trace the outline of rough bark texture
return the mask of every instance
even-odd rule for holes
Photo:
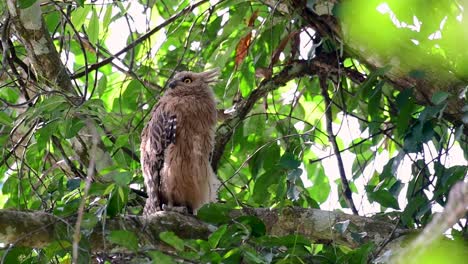
[[[40,6],[40,1],[36,1],[31,7],[23,9],[19,8],[16,0],[7,0],[8,10],[14,33],[24,45],[36,75],[42,77],[44,82],[52,88],[56,88],[63,91],[73,94],[74,90],[68,73],[65,67],[62,63],[50,36],[43,22],[42,14]]]
[[[233,219],[242,215],[254,215],[265,223],[268,234],[274,236],[283,236],[293,234],[301,235],[313,241],[321,243],[334,243],[354,248],[371,241],[377,244],[381,243],[390,236],[397,237],[405,233],[405,230],[395,229],[393,224],[387,222],[365,217],[350,215],[338,212],[325,211],[316,209],[288,208],[281,210],[272,210],[261,208],[241,211],[236,209],[229,214]],[[152,248],[166,247],[159,239],[159,233],[166,231],[173,231],[177,236],[187,239],[206,239],[217,227],[202,222],[191,216],[184,215],[174,212],[165,212],[161,211],[147,218],[142,216],[123,216],[118,218],[107,220],[104,227],[100,224],[94,227],[90,241],[92,250],[96,252],[116,248],[110,242],[106,242],[105,235],[114,230],[129,230],[138,236],[140,244]],[[0,242],[9,243],[19,246],[41,248],[46,246],[55,240],[69,240],[73,233],[72,226],[76,219],[72,218],[61,219],[43,212],[27,212],[8,210],[0,210]],[[349,225],[344,229],[338,229],[337,224]],[[357,234],[361,234],[359,239],[355,238]]]

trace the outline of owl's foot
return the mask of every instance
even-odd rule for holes
[[[187,207],[183,206],[172,206],[165,204],[163,204],[162,207],[163,211],[168,211],[177,212],[183,214],[188,214],[189,212]]]

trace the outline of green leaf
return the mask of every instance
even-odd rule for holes
[[[14,122],[12,118],[4,112],[2,110],[0,113],[0,123],[5,125],[8,126],[12,126]]]
[[[398,131],[400,135],[404,135],[410,123],[415,105],[414,106],[413,91],[412,89],[406,89],[401,92],[398,95],[396,99],[397,106],[399,111],[398,115],[394,118],[396,118],[397,130]]]
[[[133,176],[131,172],[127,171],[122,171],[115,174],[112,174],[112,177],[114,181],[118,186],[125,187],[129,185],[131,181]]]
[[[104,29],[107,29],[111,21],[112,15],[112,10],[113,5],[107,5],[106,10],[104,17],[103,22],[102,24]]]
[[[307,188],[309,194],[312,199],[319,203],[322,203],[326,201],[331,191],[331,187],[330,184],[329,179],[325,174],[324,168],[321,163],[316,162],[312,163],[308,162],[304,162],[304,166],[307,172],[308,179],[312,182],[312,186]],[[310,153],[307,157],[311,157]]]
[[[287,169],[295,169],[299,167],[301,163],[301,161],[297,160],[293,154],[289,152],[285,152],[287,153],[284,153],[279,162],[280,166]]]
[[[128,187],[119,186],[115,185],[114,188],[108,201],[107,210],[108,216],[113,217],[119,214],[125,206],[127,202],[129,189]]]
[[[65,139],[69,139],[75,137],[78,133],[85,125],[84,121],[81,119],[77,118],[73,118],[71,119],[65,120],[64,125],[65,125],[64,130],[64,135],[63,135]]]
[[[13,247],[10,249],[3,252],[2,257],[2,262],[7,263],[14,263],[12,264],[19,263],[24,263],[24,259],[32,254],[33,249],[24,247],[18,247]]]
[[[262,259],[258,253],[253,250],[247,251],[248,250],[244,251],[244,255],[247,263],[266,263],[265,260]]]
[[[81,179],[79,178],[72,178],[74,179],[69,179],[68,178],[67,183],[66,185],[68,190],[71,191],[76,189],[80,187],[81,181]]]
[[[229,214],[230,208],[223,204],[219,204],[211,203],[204,206],[198,210],[197,215],[198,218],[203,221],[215,224],[225,223],[229,221],[230,219]]]
[[[103,76],[99,79],[97,87],[96,92],[98,96],[102,96],[107,89],[107,79],[106,75],[101,75]]]
[[[210,247],[214,249],[215,248],[218,246],[219,242],[222,237],[226,232],[227,228],[227,225],[222,225],[214,232],[210,235],[208,239],[208,243],[210,244]]]
[[[176,264],[176,263],[171,256],[169,256],[161,252],[157,251],[149,251],[147,254],[151,257],[152,261],[152,263],[157,264]]]
[[[184,249],[184,241],[177,236],[172,232],[161,232],[159,235],[160,239],[174,248],[178,251],[183,251]]]
[[[268,171],[259,176],[255,182],[254,188],[252,196],[255,202],[259,203],[260,204],[266,204],[270,198],[270,193],[269,195],[268,189],[272,184],[276,184],[284,173],[280,170],[276,168]]]
[[[133,232],[125,230],[114,230],[107,236],[107,240],[111,242],[112,243],[122,246],[133,251],[137,251],[138,249],[138,238]]]
[[[378,190],[374,192],[368,192],[368,196],[370,201],[374,201],[379,203],[383,206],[389,208],[400,209],[398,203],[397,199],[388,191],[386,190]]]
[[[91,10],[91,5],[86,5],[86,6],[78,8],[72,13],[72,17],[71,19],[72,23],[76,29],[80,29],[84,23],[88,14]]]
[[[97,44],[99,40],[99,18],[95,9],[92,10],[92,15],[88,25],[88,29],[87,34],[88,32],[89,41],[93,44]]]
[[[144,89],[144,87],[140,81],[136,80],[133,80],[129,82],[124,91],[122,97],[127,99],[129,100],[123,100],[121,103],[123,108],[128,110],[133,111],[137,109],[137,104],[135,100],[132,98],[137,98],[138,94],[142,92]]]
[[[250,226],[252,236],[256,237],[260,237],[265,235],[266,233],[266,227],[264,223],[258,218],[254,216],[241,216],[236,219],[236,221],[244,224]]]
[[[443,91],[438,91],[432,95],[431,102],[436,105],[438,105],[446,101],[447,99],[451,94],[447,92]]]
[[[75,0],[76,3],[81,7],[85,6],[84,5],[85,0]]]
[[[33,4],[37,2],[37,0],[18,0],[17,3],[17,4],[20,9],[24,9],[32,6]]]
[[[97,196],[103,196],[109,194],[113,189],[115,185],[113,184],[105,184],[97,182],[92,182],[91,185],[89,192],[89,195],[92,196],[92,195]]]
[[[241,259],[242,257],[241,252],[239,248],[235,248],[230,250],[223,256],[223,260],[222,263],[231,264],[236,264],[241,263]]]

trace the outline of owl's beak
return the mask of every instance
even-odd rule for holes
[[[169,88],[173,89],[174,88],[176,87],[176,81],[174,80],[170,81],[168,84]]]

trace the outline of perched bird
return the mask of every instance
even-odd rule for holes
[[[168,89],[153,109],[149,121],[142,132],[141,141],[141,163],[144,180],[148,196],[144,210],[144,215],[149,215],[161,210],[170,210],[174,207],[186,207],[189,213],[196,214],[198,209],[205,204],[216,200],[217,190],[220,184],[210,164],[210,158],[214,145],[214,136],[217,119],[216,103],[211,86],[217,81],[218,69],[198,73],[186,71],[176,73],[174,77],[168,82]]]

